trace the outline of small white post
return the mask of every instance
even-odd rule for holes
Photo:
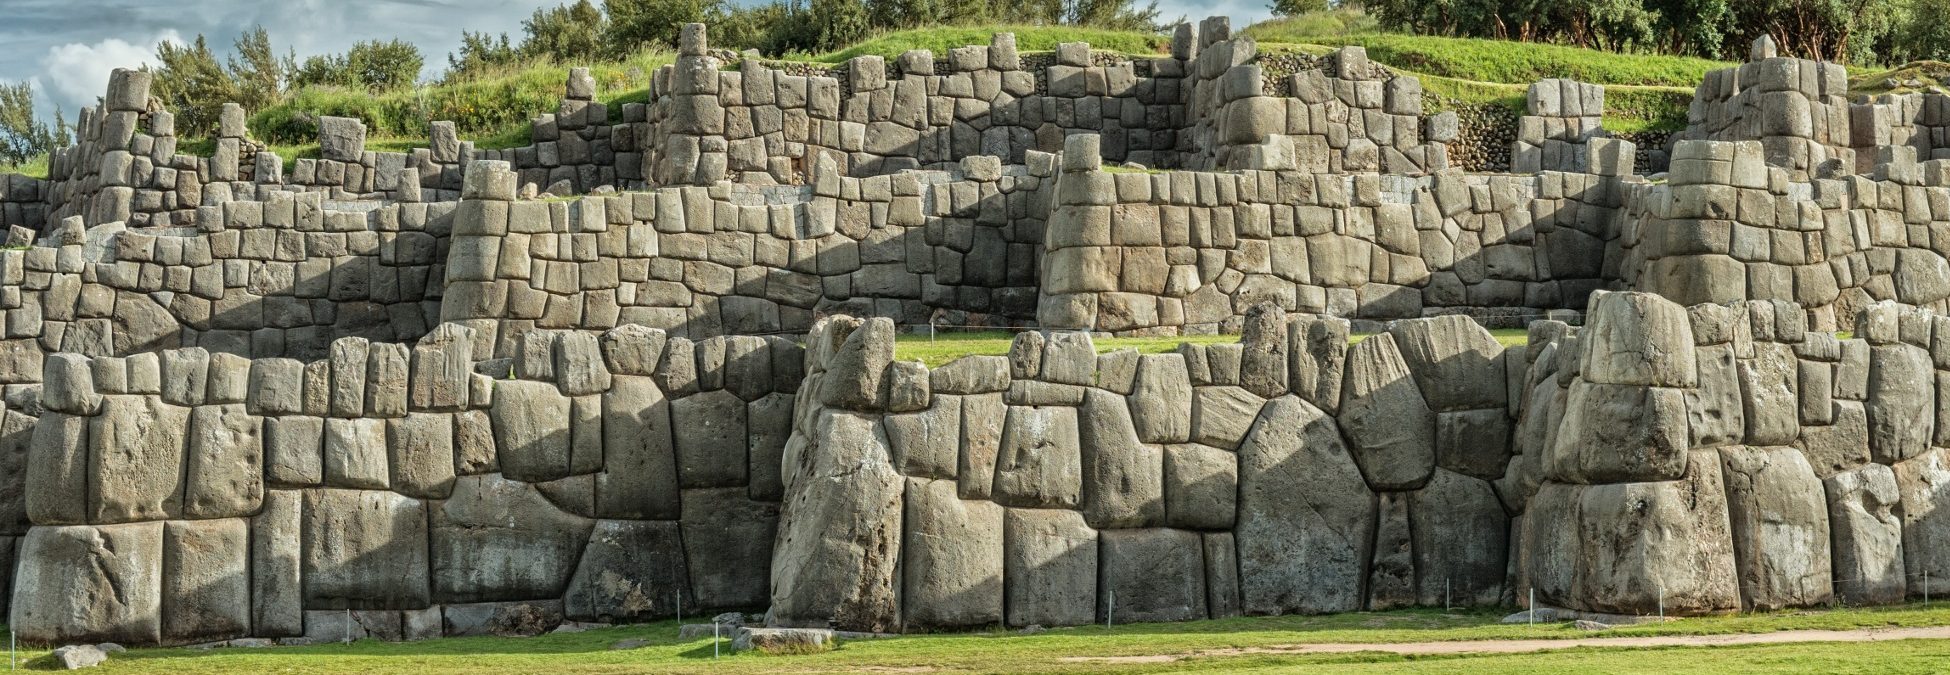
[[[714,659],[719,658],[720,642],[721,642],[720,633],[720,624],[715,620],[712,621],[714,636],[713,644],[714,650]]]
[[[1535,620],[1535,615],[1537,611],[1537,606],[1535,600],[1535,594],[1534,587],[1529,589],[1528,593],[1529,597],[1529,610],[1528,612],[1529,626],[1534,628]]]
[[[1445,576],[1445,611],[1452,611],[1453,607],[1451,585],[1451,579]]]
[[[1112,628],[1113,621],[1115,596],[1113,591],[1108,591],[1106,614],[1106,629]]]

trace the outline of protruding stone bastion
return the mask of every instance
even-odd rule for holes
[[[143,73],[120,71],[46,181],[0,176],[0,403],[0,558],[11,572],[10,626],[33,642],[203,643],[253,635],[294,641],[530,632],[568,620],[622,622],[768,608],[771,623],[886,631],[1528,602],[1588,612],[1701,614],[1776,607],[1890,602],[1947,589],[1950,384],[1950,174],[1938,95],[1848,103],[1834,66],[1758,53],[1703,83],[1666,172],[1639,175],[1633,146],[1602,131],[1602,89],[1564,80],[1537,84],[1515,149],[1519,174],[1466,173],[1448,165],[1457,116],[1431,114],[1420,85],[1346,48],[1321,58],[1267,59],[1219,19],[1178,27],[1169,56],[1125,57],[1067,43],[1051,53],[1018,52],[1014,39],[807,72],[707,48],[702,26],[687,26],[677,62],[652,75],[646,102],[603,106],[586,71],[571,72],[562,108],[535,120],[530,146],[482,151],[435,122],[423,151],[367,152],[359,120],[321,118],[321,157],[285,164],[248,138],[240,108],[225,108],[215,157],[185,156]],[[933,368],[893,360],[896,333],[941,324],[1021,328],[1008,355],[969,357]],[[1101,336],[1239,332],[1240,343],[1097,354]],[[1483,326],[1528,326],[1529,344],[1505,348]]]

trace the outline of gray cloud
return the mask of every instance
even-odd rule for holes
[[[204,0],[169,2],[148,0],[5,0],[0,6],[0,80],[36,82],[44,112],[57,102],[71,115],[81,106],[93,104],[113,68],[136,66],[151,57],[158,41],[206,36],[216,51],[226,52],[237,36],[254,25],[264,25],[280,54],[292,49],[301,56],[343,51],[359,40],[398,38],[417,44],[427,57],[430,74],[444,64],[444,56],[458,45],[462,30],[519,33],[520,23],[538,7],[559,4],[563,0]],[[1236,27],[1266,16],[1266,0],[1162,0],[1161,16],[1197,19],[1214,13],[1232,16]]]

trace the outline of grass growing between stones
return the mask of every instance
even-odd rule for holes
[[[530,638],[453,638],[410,643],[361,642],[303,647],[196,650],[176,648],[135,649],[112,657],[100,673],[330,673],[385,672],[444,673],[493,672],[526,673],[751,673],[868,671],[891,672],[1155,672],[1193,670],[1279,672],[1465,671],[1470,672],[1785,672],[1938,672],[1950,654],[1950,641],[1913,640],[1875,643],[1788,644],[1744,647],[1631,649],[1585,648],[1521,655],[1401,656],[1378,652],[1303,655],[1278,653],[1279,648],[1312,643],[1393,643],[1520,638],[1533,639],[1758,633],[1786,630],[1950,625],[1950,604],[1873,609],[1773,613],[1675,621],[1590,632],[1563,623],[1533,626],[1498,624],[1502,611],[1406,610],[1321,616],[1258,617],[1182,623],[1076,627],[1029,635],[1000,631],[910,636],[892,639],[845,641],[835,651],[799,656],[730,655],[726,638],[721,658],[714,658],[711,639],[678,641],[676,621]],[[47,667],[46,648],[21,653],[30,666]],[[611,645],[630,638],[646,641],[638,649],[610,650]]]
[[[18,165],[0,163],[0,174],[20,174],[33,178],[46,179],[50,170],[48,155],[43,154]]]
[[[1014,333],[996,330],[952,333],[944,332],[931,337],[925,333],[903,333],[896,337],[896,360],[919,360],[931,368],[939,366],[964,356],[985,355],[1007,355]],[[1206,344],[1227,344],[1238,342],[1238,335],[1191,335],[1187,336],[1098,338],[1093,341],[1099,354],[1124,349],[1134,349],[1146,354],[1174,352],[1181,343]],[[1528,332],[1524,329],[1492,329],[1493,336],[1505,347],[1526,344]],[[1350,343],[1358,342],[1371,334],[1350,335]]]

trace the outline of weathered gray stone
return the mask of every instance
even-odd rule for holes
[[[1314,406],[1331,414],[1337,413],[1342,399],[1341,390],[1347,352],[1349,348],[1349,323],[1344,319],[1303,315],[1290,318],[1289,338],[1292,346],[1289,352],[1289,385],[1292,391]]]
[[[1428,407],[1391,335],[1383,334],[1367,338],[1349,349],[1339,422],[1363,474],[1372,488],[1393,490],[1418,488],[1429,479],[1435,463],[1435,416]]]
[[[1008,358],[1001,356],[976,356],[963,357],[932,369],[929,374],[931,390],[937,394],[973,394],[1006,391],[1010,380]]]
[[[364,489],[389,489],[390,483],[387,450],[386,420],[373,418],[350,419],[346,418],[328,418],[324,423],[323,458],[325,484],[334,487]]]
[[[995,625],[1004,619],[1004,507],[986,501],[966,501],[959,498],[955,481],[908,478],[905,482],[904,539],[901,548],[903,622],[910,628],[951,628]]]
[[[1746,433],[1745,409],[1747,405],[1741,386],[1741,371],[1737,365],[1732,345],[1719,344],[1698,347],[1696,357],[1699,387],[1683,390],[1691,447],[1702,448],[1741,443]]]
[[[1040,365],[1040,380],[1057,384],[1088,385],[1095,384],[1096,353],[1089,332],[1053,331],[1047,333]]]
[[[966,499],[989,499],[994,492],[995,474],[1008,407],[1002,394],[965,395],[961,400],[962,413],[960,435],[961,443],[957,474],[960,495]]]
[[[962,396],[944,395],[934,397],[933,405],[920,412],[886,415],[884,422],[895,469],[906,476],[928,478],[955,478],[958,465],[958,451],[961,447]]]
[[[102,526],[36,526],[21,539],[8,627],[23,641],[44,643],[76,641],[152,644],[161,641],[163,554],[163,522],[149,522]]]
[[[487,602],[562,597],[594,524],[591,520],[562,511],[542,495],[535,486],[491,475],[458,477],[451,498],[439,502],[429,513],[430,547],[435,602]]]
[[[1792,442],[1799,434],[1798,396],[1796,390],[1798,379],[1797,361],[1790,346],[1776,343],[1756,343],[1754,347],[1754,358],[1739,359],[1738,368],[1743,396],[1743,415],[1746,427],[1746,442],[1753,445],[1784,445]]]
[[[689,582],[678,525],[668,521],[602,520],[597,522],[581,555],[564,597],[565,614],[571,619],[606,622],[631,622],[668,617],[676,613],[679,594],[688,595]]]
[[[321,157],[326,160],[345,162],[359,162],[363,153],[366,135],[366,129],[363,122],[354,118],[323,116],[318,120]]]
[[[773,556],[771,620],[785,626],[834,625],[845,630],[892,631],[900,626],[900,608],[897,600],[903,488],[900,476],[891,467],[885,434],[873,418],[853,413],[826,410],[818,413],[813,440],[792,471],[788,501],[782,506],[778,549]]]
[[[87,435],[89,514],[90,522],[105,523],[167,519],[181,514],[182,482],[189,409],[162,403],[155,397],[139,395],[105,395],[100,415],[90,419]]]
[[[1487,480],[1494,480],[1504,475],[1511,457],[1511,438],[1513,425],[1503,408],[1437,413],[1435,444],[1436,463],[1438,467]]]
[[[1743,608],[1765,612],[1786,607],[1823,605],[1832,600],[1832,579],[1829,550],[1830,532],[1826,500],[1816,486],[1820,483],[1803,455],[1793,449],[1736,446],[1719,449]]]
[[[266,493],[264,508],[251,519],[250,560],[251,588],[251,631],[255,636],[274,637],[298,636],[304,633],[303,618],[304,591],[301,574],[303,551],[302,531],[303,495],[296,490],[271,490]]]
[[[488,414],[492,422],[499,464],[504,474],[510,479],[537,482],[560,479],[570,474],[570,399],[564,396],[551,383],[516,380],[497,380]]]
[[[414,413],[387,421],[389,457],[392,489],[408,496],[429,499],[445,499],[451,494],[456,478],[453,415],[444,413]]]
[[[1007,624],[1011,626],[1059,626],[1087,624],[1094,621],[1097,603],[1099,555],[1098,533],[1087,525],[1079,513],[1071,510],[1008,508],[1004,517]]]
[[[1928,352],[1920,347],[1903,344],[1883,344],[1871,346],[1868,396],[1865,407],[1868,422],[1869,444],[1873,459],[1878,463],[1892,464],[1927,453],[1934,433],[1935,409],[1934,374]]]
[[[1440,412],[1501,407],[1509,401],[1503,385],[1501,355],[1504,349],[1487,330],[1465,315],[1448,316],[1400,321],[1390,327],[1389,333],[1429,407]]]
[[[1288,319],[1285,312],[1276,304],[1262,302],[1247,309],[1241,331],[1242,354],[1241,358],[1240,385],[1262,398],[1273,398],[1287,393],[1289,375],[1288,354],[1291,347],[1288,335]]]
[[[1582,487],[1578,512],[1581,550],[1574,559],[1580,572],[1574,599],[1564,604],[1581,610],[1627,614],[1645,614],[1663,607],[1665,613],[1682,615],[1730,611],[1739,608],[1739,592],[1719,463],[1711,450],[1691,453],[1685,478],[1675,481],[1607,484]]]
[[[1194,389],[1191,408],[1192,422],[1191,440],[1213,446],[1228,449],[1236,448],[1249,429],[1265,402],[1261,397],[1243,388],[1234,386],[1205,386]]]
[[[1509,521],[1489,482],[1438,468],[1423,489],[1408,493],[1408,511],[1414,555],[1417,603],[1425,606],[1452,605],[1494,606],[1505,602]]]
[[[727,608],[765,605],[771,586],[768,579],[780,514],[778,504],[751,500],[743,488],[684,490],[681,526],[692,591],[685,601],[687,607]]]
[[[674,519],[679,515],[680,494],[670,405],[651,377],[635,374],[614,376],[610,390],[603,395],[604,466],[596,481],[597,512],[604,517],[623,518]]]
[[[1238,459],[1234,452],[1197,444],[1168,446],[1164,448],[1164,487],[1165,523],[1171,527],[1189,529],[1212,530],[1230,529],[1235,521],[1238,490]]]
[[[1163,457],[1162,448],[1139,442],[1124,397],[1091,387],[1078,414],[1078,420],[1082,477],[1080,509],[1089,523],[1097,528],[1156,526],[1162,524],[1166,515]]]
[[[1240,466],[1239,518],[1234,533],[1238,548],[1240,584],[1247,614],[1318,613],[1359,609],[1375,516],[1373,496],[1345,445],[1333,419],[1294,395],[1271,400],[1239,450]]]
[[[830,320],[832,330],[844,332],[843,341],[839,343],[830,361],[825,364],[825,375],[821,382],[820,401],[828,405],[845,409],[867,411],[878,409],[883,403],[882,376],[893,360],[894,346],[894,325],[889,319],[878,318],[861,321],[847,317],[837,317]]]
[[[1833,548],[1834,591],[1837,599],[1849,605],[1901,603],[1907,589],[1903,550],[1903,519],[1896,513],[1901,497],[1893,470],[1883,464],[1869,464],[1835,474],[1823,480],[1828,505],[1828,520]]]
[[[1644,481],[1676,480],[1686,473],[1687,462],[1687,433],[1685,403],[1682,390],[1673,388],[1602,384],[1576,380],[1571,386],[1565,413],[1552,445],[1544,459],[1545,474],[1552,480],[1587,484]]]
[[[1178,621],[1208,618],[1202,540],[1197,532],[1163,528],[1105,530],[1099,534],[1099,613],[1112,622]]]
[[[1660,296],[1646,293],[1605,293],[1594,297],[1587,313],[1587,325],[1578,335],[1583,348],[1580,370],[1585,379],[1593,383],[1676,387],[1692,387],[1698,382],[1691,322],[1684,308]]]
[[[174,643],[203,642],[244,636],[252,631],[250,554],[250,534],[245,519],[226,519],[171,521],[165,524],[163,537],[162,616],[163,639]]]
[[[322,448],[325,420],[319,417],[299,416],[277,416],[267,418],[263,421],[265,480],[273,486],[299,487],[321,485],[323,480]]]
[[[50,655],[52,662],[64,670],[76,670],[84,668],[99,666],[107,661],[108,655],[104,650],[95,645],[68,645],[54,649]]]
[[[740,486],[746,483],[748,466],[746,404],[734,394],[724,390],[717,390],[673,400],[670,405],[672,419],[684,421],[673,426],[673,437],[680,485],[687,488]]]
[[[993,500],[1004,505],[1043,508],[1074,508],[1079,504],[1082,478],[1077,409],[1065,407],[1009,406],[1003,423],[994,474]]]
[[[425,606],[429,603],[427,507],[423,502],[385,491],[334,489],[305,491],[303,531],[304,542],[302,574],[306,609],[375,609]]]
[[[779,655],[809,654],[832,649],[835,643],[835,634],[833,630],[818,628],[758,628],[746,627],[738,630],[731,645],[732,652],[756,651],[764,654]]]
[[[1139,357],[1133,389],[1128,399],[1138,438],[1145,443],[1182,443],[1191,440],[1193,390],[1183,357],[1177,354],[1147,354]]]
[[[1950,533],[1950,509],[1939,508],[1950,499],[1950,449],[1938,448],[1892,466],[1900,498],[1899,514],[1902,518],[1904,569],[1909,581],[1908,592],[1913,598],[1927,591],[1933,595],[1950,591]]]
[[[183,516],[191,518],[224,518],[250,515],[258,510],[262,502],[264,488],[263,449],[261,434],[261,418],[248,413],[243,403],[198,406],[190,414]]]

